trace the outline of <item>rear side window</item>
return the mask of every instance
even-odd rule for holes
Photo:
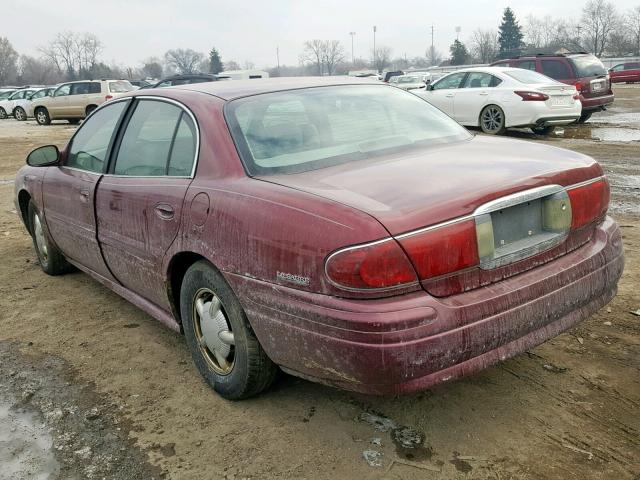
[[[138,176],[189,176],[194,162],[196,137],[195,128],[191,119],[181,108],[167,102],[150,100],[144,100],[139,102],[129,121],[118,151],[113,173],[117,175]]]
[[[626,70],[630,70],[639,69],[640,67],[640,63],[627,63],[629,64],[625,64],[624,69]]]
[[[559,60],[554,60],[550,59],[541,61],[542,67],[542,73],[547,76],[554,79],[558,80],[565,79],[570,79],[572,76],[567,65],[563,61]]]
[[[464,88],[480,88],[495,87],[501,83],[500,79],[492,75],[482,72],[471,72],[467,77],[464,84]]]
[[[522,61],[514,62],[512,65],[517,68],[529,70],[534,71],[536,71],[536,64],[535,60],[524,60]]]
[[[128,102],[121,101],[102,107],[82,124],[72,141],[67,160],[65,166],[98,173],[103,172],[104,164],[114,130]]]
[[[98,82],[93,82],[89,84],[89,92],[87,92],[93,94],[97,94],[101,93],[101,84]]]
[[[527,84],[536,84],[555,83],[553,79],[544,75],[531,71],[516,69],[517,70],[512,70],[505,73],[516,80],[522,83]]]

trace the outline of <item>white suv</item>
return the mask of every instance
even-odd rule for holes
[[[127,80],[97,80],[95,81],[80,81],[64,83],[57,87],[51,96],[38,99],[33,102],[32,106],[35,117],[39,125],[48,125],[53,120],[63,119],[75,124],[87,116],[101,104],[135,89]]]

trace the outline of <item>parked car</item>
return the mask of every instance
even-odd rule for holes
[[[23,121],[28,119],[34,117],[33,108],[33,101],[49,96],[54,91],[56,87],[47,87],[38,89],[27,95],[23,99],[15,100],[13,106],[13,111],[12,113],[15,119],[19,121]]]
[[[14,109],[17,101],[23,100],[31,95],[40,88],[23,88],[15,91],[5,99],[0,100],[0,119],[5,119],[13,115]]]
[[[133,86],[127,80],[104,80],[86,81],[66,82],[58,86],[50,96],[43,97],[33,101],[32,106],[36,120],[41,125],[49,125],[52,120],[64,119],[75,125],[87,116],[101,104],[134,90]]]
[[[427,90],[416,93],[463,125],[473,127],[480,127],[485,134],[503,134],[507,128],[518,127],[530,128],[537,134],[550,134],[557,125],[566,125],[574,122],[580,118],[582,107],[575,87],[564,84],[533,71],[504,67],[467,68],[447,75],[427,86]]]
[[[152,84],[149,82],[143,79],[139,80],[129,80],[130,83],[134,86],[139,88],[151,86]]]
[[[409,90],[424,89],[426,85],[424,81],[420,78],[416,76],[410,75],[401,75],[392,77],[389,81],[389,85],[395,86],[404,90]]]
[[[184,336],[201,375],[220,395],[233,400],[259,393],[272,383],[278,366],[295,375],[352,390],[378,394],[395,394],[416,391],[484,368],[544,342],[593,314],[613,298],[624,264],[620,230],[608,215],[609,185],[601,166],[588,156],[541,144],[469,134],[462,126],[415,95],[373,80],[299,77],[240,82],[211,82],[170,89],[137,91],[104,104],[84,121],[63,151],[47,145],[33,151],[15,178],[15,206],[31,236],[42,270],[56,276],[76,266]]]
[[[614,95],[611,89],[611,82],[606,69],[600,60],[593,55],[585,52],[557,54],[550,55],[542,54],[531,56],[523,56],[495,62],[491,66],[508,66],[536,71],[563,83],[574,85],[579,93],[582,109],[582,113],[578,123],[585,123],[594,112],[605,110],[607,106],[614,102]]]
[[[623,83],[621,82],[631,83],[640,82],[640,62],[630,62],[616,65],[609,70],[610,79],[612,83]]]
[[[258,79],[269,78],[269,73],[265,71],[252,69],[253,70],[233,70],[223,71],[217,74],[216,75],[217,80],[241,80]]]
[[[212,74],[183,74],[179,75],[175,75],[161,80],[155,84],[140,87],[141,89],[160,88],[179,85],[186,85],[200,83],[212,82],[218,80],[217,76]]]
[[[388,83],[390,82],[392,78],[399,76],[404,75],[404,72],[400,70],[397,70],[393,71],[384,71],[381,75],[380,81],[381,80]]]

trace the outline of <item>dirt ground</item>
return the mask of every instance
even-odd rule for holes
[[[616,297],[609,305],[576,328],[535,349],[474,376],[415,395],[386,399],[353,394],[283,375],[270,391],[255,399],[234,403],[223,400],[204,385],[191,361],[183,339],[82,273],[50,278],[39,270],[30,240],[14,211],[12,180],[30,148],[47,143],[63,144],[75,129],[63,122],[46,128],[9,119],[0,122],[0,414],[0,478],[246,479],[446,479],[529,480],[640,479],[640,318],[630,313],[640,308],[640,86],[616,87],[616,102],[611,111],[595,115],[587,125],[566,128],[547,140],[524,132],[511,132],[511,137],[544,142],[590,154],[601,161],[612,182],[612,214],[622,227],[627,266]],[[407,451],[402,442],[424,442],[420,448]]]

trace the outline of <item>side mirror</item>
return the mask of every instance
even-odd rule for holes
[[[37,148],[28,154],[26,161],[27,165],[34,167],[51,166],[57,164],[59,160],[59,151],[56,145],[48,145]]]
[[[427,84],[426,88],[429,92],[430,91],[434,90],[434,88],[433,84],[429,83],[430,84]]]

